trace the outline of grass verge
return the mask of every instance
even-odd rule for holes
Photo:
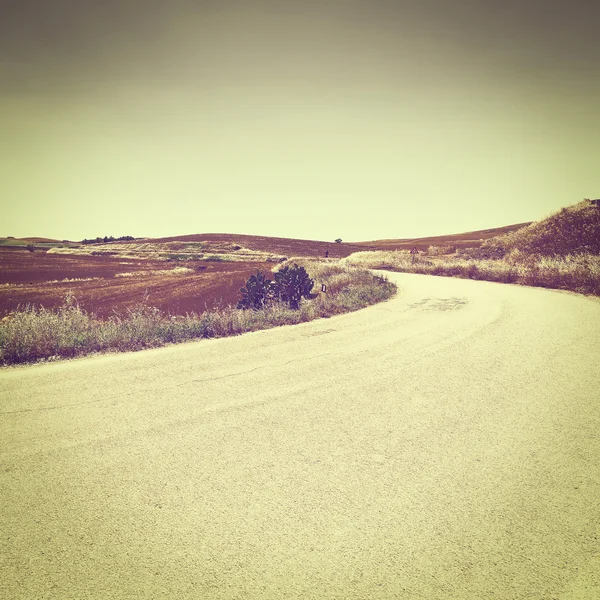
[[[315,291],[321,290],[321,284],[327,285],[327,293],[319,293],[315,300],[303,300],[298,311],[281,304],[274,304],[260,311],[240,310],[229,307],[216,311],[180,316],[169,315],[156,308],[144,305],[121,315],[102,320],[80,308],[73,298],[68,297],[62,307],[56,310],[27,306],[0,321],[0,364],[9,365],[80,356],[96,352],[137,350],[196,339],[222,337],[284,325],[294,324],[357,310],[392,297],[397,287],[384,278],[376,277],[363,268],[355,267],[335,261],[324,263],[312,260],[294,259],[295,263],[302,264],[315,281]]]
[[[501,259],[480,259],[465,257],[459,255],[438,257],[434,261],[418,256],[413,263],[411,255],[403,251],[374,251],[355,253],[342,260],[349,265],[365,268],[384,269],[393,271],[474,279],[567,290],[588,294],[600,295],[600,256],[588,253],[551,257],[514,252]]]

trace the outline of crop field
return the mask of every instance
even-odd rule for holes
[[[61,306],[68,294],[72,294],[82,308],[104,318],[137,306],[143,301],[173,315],[183,315],[187,312],[201,312],[236,302],[239,296],[239,288],[243,286],[248,277],[258,269],[270,270],[275,264],[252,261],[221,262],[199,261],[172,262],[168,261],[126,259],[107,256],[56,254],[39,251],[33,253],[17,248],[0,248],[0,317],[28,304],[52,309]]]

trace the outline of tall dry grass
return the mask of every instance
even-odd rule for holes
[[[582,293],[600,295],[600,256],[592,254],[570,254],[565,256],[549,257],[528,254],[514,249],[502,259],[480,259],[464,257],[458,255],[428,260],[418,255],[413,263],[412,257],[404,252],[391,251],[357,252],[343,259],[347,264],[367,268],[387,269],[393,271],[465,278],[569,290]]]
[[[482,252],[488,252],[500,257],[514,250],[529,254],[551,257],[586,254],[600,255],[600,208],[585,200],[571,206],[565,207],[543,219],[506,235],[494,237],[486,241],[482,246]]]
[[[314,300],[302,300],[299,310],[293,310],[283,304],[274,304],[260,311],[243,310],[227,307],[221,310],[182,316],[167,315],[156,308],[142,304],[134,310],[103,320],[83,310],[72,297],[68,297],[62,307],[56,310],[27,306],[0,321],[0,364],[6,365],[39,361],[43,359],[76,357],[95,352],[136,350],[196,339],[230,336],[247,332],[303,322],[359,309],[390,298],[395,294],[396,287],[384,278],[375,277],[364,269],[343,264],[299,260],[316,283],[315,290],[319,290],[323,282],[327,287],[327,293],[318,295]]]
[[[456,251],[456,246],[450,245],[440,245],[442,246],[434,245],[430,245],[427,250],[427,254],[431,256],[438,256],[452,254]]]

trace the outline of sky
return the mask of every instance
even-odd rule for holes
[[[494,0],[269,0],[0,0],[0,236],[39,236],[72,240],[107,235],[162,236],[212,232],[239,233],[310,239],[355,241],[449,234],[540,219],[563,206],[600,196],[600,45],[597,39],[600,3],[586,1]]]

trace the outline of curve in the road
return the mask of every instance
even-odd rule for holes
[[[579,295],[517,286],[405,274],[389,274],[403,290],[397,298],[358,312],[295,326],[129,354],[100,357],[0,371],[0,532],[0,598],[261,598],[567,599],[600,597],[599,520],[600,407],[598,385],[600,302]]]

